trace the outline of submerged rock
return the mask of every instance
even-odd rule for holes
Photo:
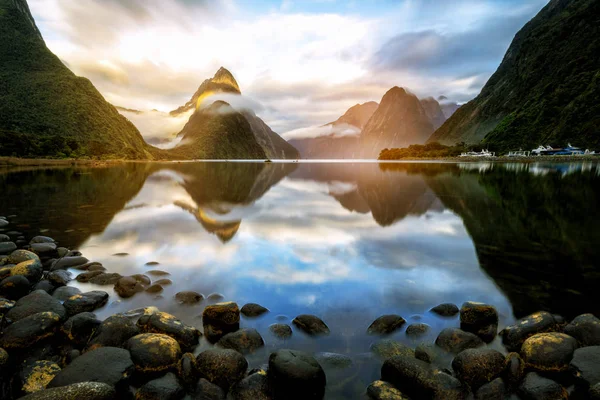
[[[456,328],[446,328],[440,332],[435,342],[435,344],[444,350],[450,353],[457,354],[467,349],[480,347],[484,345],[484,342],[477,336],[472,333],[466,332]]]
[[[181,350],[179,345],[176,340],[169,336],[162,334],[146,333],[137,335],[129,339],[127,343],[128,348],[137,371],[144,373],[155,373],[164,371],[175,368],[181,356]]]
[[[199,330],[194,327],[187,325],[183,323],[173,315],[163,312],[155,312],[143,315],[137,320],[137,325],[142,333],[158,333],[168,335],[176,340],[184,351],[191,351],[198,345],[201,334]]]
[[[577,347],[577,341],[573,337],[560,333],[550,332],[552,333],[542,333],[534,335],[529,338],[523,343],[520,354],[528,367],[539,371],[556,372],[560,372],[567,369]]]
[[[136,400],[177,400],[183,398],[185,394],[185,391],[179,382],[176,375],[172,373],[168,373],[157,379],[152,380],[146,383],[138,389],[135,396]]]
[[[237,304],[232,302],[220,303],[214,305],[210,305],[205,308],[202,316],[205,336],[210,342],[215,343],[222,337],[228,333],[237,331],[239,329],[240,311]]]
[[[176,293],[175,298],[175,299],[179,304],[190,305],[196,304],[203,300],[203,295],[199,293],[192,291],[184,291]]]
[[[3,333],[0,337],[0,347],[6,349],[25,349],[44,339],[54,335],[56,329],[60,323],[61,318],[58,314],[51,312],[41,312],[24,318],[12,324],[5,328]]]
[[[371,345],[370,348],[371,351],[382,359],[387,359],[399,355],[414,357],[415,354],[413,350],[407,346],[399,342],[389,339],[383,339]]]
[[[443,351],[439,347],[432,343],[420,343],[415,349],[415,358],[428,363],[432,364],[443,357],[444,355]]]
[[[331,334],[327,325],[319,318],[313,315],[304,314],[296,317],[292,322],[295,326],[305,333],[312,336],[325,335]]]
[[[217,342],[217,346],[228,349],[232,349],[244,354],[253,353],[264,346],[264,340],[257,330],[252,328],[247,328],[243,329],[240,329],[235,332],[228,333]]]
[[[89,283],[103,286],[108,285],[113,285],[117,283],[122,277],[119,273],[107,273],[103,272],[93,276],[89,279]],[[88,271],[91,272],[102,272],[100,271]]]
[[[400,315],[391,315],[383,315],[378,318],[368,327],[367,332],[369,334],[374,334],[383,335],[390,334],[399,329],[407,322]]]
[[[246,303],[241,309],[241,313],[245,316],[250,318],[255,317],[257,317],[266,313],[270,311],[266,308],[258,304],[254,303]]]
[[[425,335],[429,332],[430,328],[431,327],[427,324],[423,323],[416,323],[409,325],[406,330],[406,335],[409,337],[413,338],[417,338]]]
[[[292,330],[290,326],[286,324],[278,323],[269,326],[269,330],[273,333],[273,335],[280,339],[286,339],[291,337],[292,335]]]
[[[79,282],[84,283],[85,283],[89,282],[92,278],[102,274],[104,273],[101,271],[88,271],[78,274],[75,279]]]
[[[557,324],[552,314],[542,311],[530,315],[520,320],[515,324],[507,327],[503,330],[500,333],[503,343],[509,351],[519,352],[524,341],[528,338],[538,333],[542,333],[555,331],[557,328]]]
[[[352,358],[349,356],[337,353],[327,352],[321,352],[314,355],[319,364],[329,369],[344,369],[352,366],[353,362]]]
[[[381,380],[372,382],[367,389],[367,394],[371,400],[410,400],[408,396],[406,396],[391,384]]]
[[[579,344],[582,346],[595,346],[600,345],[600,319],[591,314],[584,314],[578,316],[574,319],[564,328],[564,332],[578,340]]]
[[[217,385],[227,392],[231,386],[244,378],[248,365],[246,360],[243,355],[236,351],[228,349],[209,349],[199,354],[196,359],[196,363],[200,377],[204,378],[210,382]]]
[[[127,276],[119,279],[116,283],[114,287],[115,292],[122,298],[129,298],[136,294],[145,290],[144,284],[139,281],[133,276]]]
[[[452,363],[452,367],[458,379],[464,382],[474,391],[481,386],[490,382],[501,375],[505,368],[505,357],[499,352],[493,349],[480,348],[476,349],[468,349],[458,354],[454,359]]]
[[[52,271],[56,270],[72,268],[88,263],[89,261],[88,259],[82,256],[67,256],[62,258],[61,258],[54,262],[50,269]]]
[[[83,382],[61,387],[49,389],[34,393],[21,398],[21,400],[97,400],[112,400],[116,398],[116,393],[113,386],[97,382]]]
[[[446,317],[450,317],[454,316],[459,313],[459,309],[455,304],[449,303],[444,303],[437,306],[433,307],[430,311],[441,316]]]
[[[272,388],[275,399],[303,400],[318,399],[322,399],[324,395],[326,383],[326,376],[321,366],[313,357],[306,353],[299,351],[283,349],[270,354],[269,361],[268,378]]]

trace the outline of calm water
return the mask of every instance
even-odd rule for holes
[[[108,305],[96,313],[101,317],[153,304],[200,328],[200,315],[208,300],[195,307],[177,305],[172,298],[177,291],[192,290],[205,294],[218,293],[239,304],[256,301],[272,311],[257,320],[243,319],[242,326],[256,327],[268,343],[264,351],[248,357],[252,367],[264,364],[270,351],[282,347],[343,353],[355,359],[352,367],[341,371],[328,368],[328,398],[358,397],[372,380],[378,378],[380,361],[370,355],[369,346],[378,339],[364,334],[369,324],[381,314],[398,313],[410,322],[422,321],[432,325],[431,342],[442,328],[459,324],[456,319],[438,319],[427,311],[441,302],[483,301],[497,306],[503,326],[533,311],[545,309],[571,317],[582,312],[600,312],[598,249],[600,242],[600,168],[594,164],[577,163],[567,164],[345,164],[186,163],[182,164],[133,164],[105,168],[0,170],[0,215],[17,214],[8,230],[22,231],[28,238],[39,233],[53,237],[63,246],[80,250],[88,259],[101,262],[109,271],[127,275],[154,269],[167,270],[173,283],[159,296],[142,293],[123,301],[110,288],[78,283],[83,290],[102,289],[112,294]],[[289,321],[302,312],[319,315],[331,327],[332,335],[314,340],[295,330],[292,339],[284,343],[270,335],[267,326],[280,320]],[[410,344],[403,330],[390,337]],[[159,261],[159,266],[146,267],[148,261]],[[197,351],[210,345],[203,342]]]

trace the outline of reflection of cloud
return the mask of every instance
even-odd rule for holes
[[[145,140],[161,148],[170,148],[175,146],[178,142],[175,137],[182,129],[189,119],[192,112],[183,113],[175,117],[169,115],[168,113],[155,110],[139,112],[132,112],[121,109],[118,111],[129,119],[139,130]]]

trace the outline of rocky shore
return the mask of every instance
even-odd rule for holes
[[[0,234],[0,397],[4,399],[201,399],[205,400],[322,399],[329,385],[336,385],[335,376],[326,375],[328,361],[342,366],[353,361],[342,354],[314,354],[281,347],[267,355],[261,368],[250,369],[247,358],[265,347],[265,341],[257,330],[243,326],[240,315],[250,318],[269,312],[265,307],[251,302],[240,308],[234,301],[211,304],[203,309],[201,326],[191,326],[152,306],[112,315],[101,322],[93,312],[107,304],[110,295],[101,289],[83,293],[69,284],[72,278],[71,270],[80,270],[76,281],[112,286],[119,297],[130,297],[141,292],[158,293],[170,282],[160,270],[125,277],[108,271],[100,264],[91,262],[78,252],[59,247],[51,237],[38,236],[27,241],[16,230]],[[580,315],[571,321],[544,311],[533,314],[498,332],[499,316],[493,305],[467,302],[459,306],[452,304],[441,304],[431,309],[432,313],[456,322],[456,326],[443,329],[433,342],[420,342],[419,338],[432,329],[422,322],[409,324],[400,315],[382,315],[365,330],[375,338],[370,351],[380,359],[380,378],[364,388],[363,398],[377,400],[414,399],[600,399],[600,320],[591,314]],[[300,331],[317,341],[331,333],[329,326],[316,315],[296,315],[291,324],[275,323],[268,328],[275,337],[285,339]],[[182,304],[196,304],[203,300],[201,293],[177,292],[174,300]],[[410,346],[384,337],[402,330],[416,345]],[[200,349],[199,343],[206,338],[211,347]],[[9,226],[7,218],[0,217],[2,227]]]

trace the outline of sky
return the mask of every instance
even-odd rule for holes
[[[547,0],[192,0],[29,0],[30,8],[48,46],[76,74],[89,78],[108,101],[115,105],[136,109],[170,111],[185,103],[205,79],[212,77],[219,67],[223,66],[231,71],[257,114],[279,134],[335,120],[353,105],[373,100],[378,101],[393,86],[407,87],[420,97],[445,95],[450,101],[463,103],[475,97],[498,66],[512,39],[519,29],[545,5]]]

